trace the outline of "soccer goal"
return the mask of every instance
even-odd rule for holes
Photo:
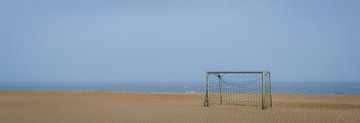
[[[266,71],[261,72],[206,72],[206,93],[204,102],[204,106],[209,106],[215,104],[220,104],[218,105],[227,104],[248,106],[258,106],[263,108],[261,109],[265,109],[272,106],[272,92],[271,87],[270,72]]]

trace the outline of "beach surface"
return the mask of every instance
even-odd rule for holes
[[[329,123],[360,123],[360,95],[326,95],[292,94],[273,94],[273,107],[263,110],[259,107],[255,107],[228,105],[211,105],[211,107],[202,107],[203,98],[203,94],[169,94],[147,93],[129,93],[107,92],[47,92],[25,91],[0,91],[0,122],[3,123],[241,123],[251,123],[255,122],[268,123],[276,122],[291,123],[301,122],[314,123],[324,122]]]

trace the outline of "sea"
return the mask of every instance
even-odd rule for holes
[[[205,82],[0,82],[0,90],[15,90],[38,91],[65,91],[88,92],[95,92],[99,91],[104,92],[132,92],[155,93],[205,93]],[[307,94],[360,94],[360,82],[278,82],[274,81],[272,84],[272,93],[284,93]]]

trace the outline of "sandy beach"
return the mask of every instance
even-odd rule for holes
[[[320,122],[333,123],[356,123],[360,122],[360,95],[315,95],[293,94],[273,94],[273,107],[265,110],[256,107],[252,107],[228,105],[214,105],[207,107],[202,106],[203,94],[176,94],[134,93],[96,92],[46,92],[24,91],[0,91],[0,122],[5,123],[100,123],[160,123],[225,123],[276,122],[282,122],[286,123],[293,122],[308,122],[316,123]]]

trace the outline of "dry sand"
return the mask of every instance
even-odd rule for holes
[[[211,123],[223,123],[272,122],[282,122],[286,123],[301,122],[312,122],[317,123],[321,122],[332,123],[332,122],[345,123],[349,122],[356,123],[360,123],[360,95],[312,95],[290,94],[273,94],[273,107],[265,110],[255,107],[223,105],[214,105],[208,108],[202,106],[203,94],[155,94],[133,93],[94,92],[41,92],[19,91],[0,91],[0,123],[127,123],[125,122],[136,123],[146,122],[153,123],[200,123],[204,122]]]

